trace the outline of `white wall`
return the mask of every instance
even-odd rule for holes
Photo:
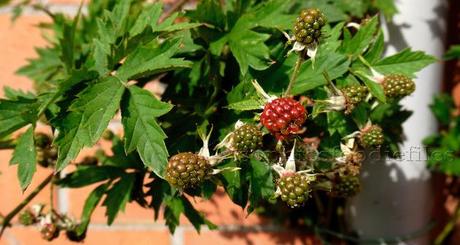
[[[414,111],[413,116],[403,125],[407,138],[401,150],[407,154],[401,161],[389,160],[366,162],[363,171],[363,191],[353,200],[350,211],[353,226],[359,231],[363,238],[388,238],[413,233],[425,227],[430,221],[432,202],[429,173],[425,168],[425,156],[421,142],[424,137],[436,131],[437,125],[428,107],[431,102],[433,94],[439,91],[442,77],[442,64],[438,63],[427,68],[418,74],[416,81],[417,89],[414,95],[404,100],[403,104],[409,109]],[[443,44],[443,35],[445,31],[445,20],[447,5],[445,0],[396,0],[399,13],[395,18],[393,23],[385,27],[389,45],[385,55],[389,55],[408,46],[416,50],[422,50],[437,57],[442,57],[444,49]],[[426,236],[399,244],[430,244]]]

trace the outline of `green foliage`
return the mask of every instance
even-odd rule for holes
[[[428,156],[428,165],[432,170],[441,172],[446,174],[458,176],[460,175],[458,152],[460,152],[460,140],[458,136],[460,133],[460,118],[458,114],[458,109],[454,104],[451,96],[444,94],[440,94],[434,98],[432,105],[430,107],[434,115],[440,124],[441,130],[439,133],[426,137],[423,142],[425,144]]]
[[[71,18],[59,13],[53,14],[53,22],[42,27],[54,32],[46,48],[37,49],[38,57],[17,72],[35,81],[36,94],[7,90],[7,99],[0,100],[0,138],[6,137],[26,126],[30,126],[17,142],[12,163],[18,163],[21,188],[26,189],[35,171],[33,127],[39,120],[49,125],[55,137],[53,144],[58,150],[56,171],[61,171],[71,164],[77,165],[76,169],[54,182],[62,187],[77,188],[98,184],[86,200],[76,234],[84,234],[97,205],[105,206],[109,225],[130,201],[152,210],[156,220],[162,210],[167,227],[173,232],[179,224],[181,215],[185,215],[199,232],[202,225],[216,228],[204,215],[194,208],[190,198],[209,199],[220,185],[232,201],[250,213],[266,207],[285,207],[276,204],[276,183],[283,171],[292,171],[286,162],[293,146],[321,153],[321,158],[312,163],[304,159],[295,159],[296,170],[315,173],[319,178],[304,178],[313,182],[312,187],[330,185],[330,177],[339,172],[337,160],[347,156],[339,147],[369,122],[382,126],[385,139],[382,149],[397,152],[403,134],[401,125],[411,115],[399,103],[399,99],[386,99],[382,87],[373,75],[377,72],[385,74],[400,73],[414,77],[416,72],[435,61],[433,57],[418,51],[404,50],[390,57],[382,57],[385,45],[377,14],[381,9],[388,19],[396,13],[393,1],[347,0],[271,1],[211,0],[198,1],[196,8],[163,18],[163,5],[140,0],[122,1],[105,0],[89,2],[86,13]],[[264,129],[263,148],[246,157],[236,156],[225,141],[240,122],[249,122],[255,125],[269,96],[291,96],[301,102],[308,112],[306,130],[279,142]],[[163,178],[168,162],[169,153],[200,151],[213,162],[213,176],[198,187],[179,191],[170,186]],[[292,27],[300,10],[307,7],[320,8],[330,22],[324,27],[317,47],[308,47],[317,51],[316,57],[307,57],[305,51],[290,52],[294,40],[288,40],[284,33],[292,35]],[[120,114],[123,134],[110,140],[112,147],[111,153],[97,152],[97,165],[87,166],[75,161],[83,148],[96,146],[113,119],[117,122]],[[370,94],[349,113],[344,110],[348,103],[339,89],[351,85],[367,86]],[[213,130],[204,148],[197,129],[201,131],[212,126]],[[165,92],[153,93],[147,88],[153,83],[165,88]],[[318,138],[318,146],[298,143]],[[350,21],[362,22],[359,29],[347,26]],[[254,88],[252,81],[258,81],[261,87]],[[291,81],[292,91],[286,91]],[[212,149],[208,157],[206,149]],[[357,145],[350,150],[357,151]]]

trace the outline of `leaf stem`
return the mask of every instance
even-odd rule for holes
[[[301,54],[300,54],[296,62],[293,73],[290,80],[289,84],[286,91],[284,95],[286,97],[292,94],[291,93],[291,92],[297,78],[300,71],[301,64],[302,64],[304,60],[303,56],[304,57],[303,53]]]
[[[361,55],[358,56],[358,57],[360,61],[370,69],[373,69],[371,65],[369,64],[367,60],[365,60],[365,58]]]
[[[30,194],[9,213],[5,216],[3,220],[2,225],[0,232],[0,240],[5,230],[10,224],[10,221],[26,206],[51,182],[54,176],[54,173],[51,173],[48,177],[43,180]]]
[[[434,244],[437,245],[445,244],[444,243],[445,239],[447,238],[450,233],[451,235],[451,233],[455,226],[460,216],[460,201],[458,204],[457,202],[456,208],[453,215],[450,220],[444,227],[444,228],[435,240]]]

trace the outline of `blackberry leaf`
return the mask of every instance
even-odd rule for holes
[[[172,58],[179,50],[182,43],[180,38],[178,38],[159,44],[155,43],[139,47],[129,55],[123,65],[117,70],[117,76],[123,81],[141,78],[179,68],[190,68],[192,63],[181,58]]]
[[[108,224],[111,225],[117,215],[120,211],[124,211],[126,204],[129,201],[135,178],[135,175],[131,174],[126,174],[128,175],[123,176],[120,180],[113,185],[110,190],[107,191],[106,198],[102,204],[107,207],[106,214],[108,218]]]
[[[396,73],[406,75],[410,77],[414,77],[414,73],[418,72],[425,67],[437,61],[435,57],[428,55],[421,51],[413,51],[409,48],[402,51],[391,56],[386,57],[373,65],[373,68],[379,72],[385,74]]]
[[[159,101],[148,91],[135,86],[131,86],[123,99],[122,106],[122,120],[125,133],[125,149],[127,153],[137,150],[144,164],[152,170],[159,176],[163,176],[164,171],[168,161],[168,153],[164,141],[166,135],[156,121],[156,118],[165,114],[172,109],[172,105]]]
[[[106,128],[118,109],[125,87],[116,77],[108,77],[92,84],[80,93],[78,97],[70,107],[70,113],[59,119],[57,127],[61,133],[58,136],[55,141],[59,151],[56,169],[61,170],[69,164],[69,162],[76,158],[81,149],[85,146],[91,146],[95,144]]]
[[[35,127],[30,127],[26,132],[22,134],[18,141],[13,154],[13,157],[10,162],[12,164],[18,164],[18,177],[20,184],[22,190],[24,191],[29,185],[36,170],[36,149],[34,143],[34,136],[33,132]]]

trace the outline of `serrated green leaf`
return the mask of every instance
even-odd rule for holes
[[[328,84],[322,73],[327,72],[331,80],[333,80],[341,76],[347,72],[350,65],[349,59],[344,55],[337,53],[327,53],[325,54],[320,54],[315,63],[315,66],[312,65],[311,59],[303,63],[296,81],[291,92],[295,95],[301,94],[307,91],[323,85]]]
[[[455,108],[452,98],[448,95],[447,94],[443,94],[435,97],[433,102],[430,106],[432,112],[440,123],[447,125],[451,122],[451,117],[453,108]]]
[[[0,99],[0,138],[6,136],[19,129],[29,124],[34,124],[38,120],[37,116],[39,103],[38,104],[36,99],[31,99],[22,98],[18,100],[6,100]]]
[[[385,103],[386,101],[386,97],[382,86],[374,81],[370,80],[367,75],[362,73],[363,72],[356,72],[357,75],[363,80],[365,84],[368,88],[370,93],[380,101],[380,102]]]
[[[398,13],[398,10],[395,4],[395,0],[376,0],[375,3],[375,4],[383,13],[386,19],[388,19],[390,22],[394,15]]]
[[[184,205],[181,199],[177,197],[173,196],[172,198],[171,196],[165,199],[164,200],[165,206],[164,210],[164,214],[165,222],[168,227],[170,232],[174,233],[176,228],[179,224],[180,215],[184,212]]]
[[[100,40],[94,38],[93,43],[93,51],[92,55],[94,60],[94,64],[92,68],[97,71],[100,76],[102,76],[106,75],[109,71],[109,63],[108,58],[110,54],[110,44],[101,42]]]
[[[229,109],[238,111],[242,111],[259,110],[263,108],[264,104],[264,102],[260,100],[254,99],[249,99],[251,100],[246,100],[230,104],[228,107]]]
[[[36,170],[36,151],[34,141],[34,127],[30,127],[25,133],[24,132],[18,140],[14,151],[13,156],[10,162],[12,164],[18,164],[18,168],[17,173],[21,188],[24,191],[30,184],[34,174]]]
[[[175,40],[167,41],[161,44],[152,44],[139,47],[129,55],[123,65],[118,70],[117,75],[120,79],[125,81],[145,77],[175,69],[191,67],[192,63],[181,58],[171,58],[180,50],[181,40],[179,39],[173,39]]]
[[[248,211],[251,212],[254,207],[262,200],[267,200],[274,195],[275,187],[272,174],[272,170],[268,164],[254,159],[250,159],[251,172],[249,172],[250,186],[250,196],[251,206]]]
[[[269,67],[270,63],[270,51],[268,47],[263,43],[269,38],[269,34],[262,34],[249,30],[244,30],[234,29],[229,35],[229,46],[233,54],[238,62],[240,66],[241,74],[246,74],[250,66],[251,67],[257,70],[263,70]],[[235,28],[239,28],[236,25]]]
[[[291,29],[294,21],[297,16],[295,15],[290,15],[285,13],[292,4],[291,2],[282,0],[274,0],[270,1],[266,1],[255,9],[247,12],[237,21],[244,22],[249,28],[260,27],[273,28],[281,30],[287,30]]]
[[[111,19],[113,22],[117,30],[117,34],[118,33],[122,34],[124,26],[126,23],[128,19],[130,9],[132,4],[132,0],[124,0],[120,1],[116,1],[116,4],[111,13]]]
[[[402,74],[413,77],[414,73],[418,72],[425,67],[437,61],[435,57],[428,55],[421,51],[412,51],[408,48],[398,53],[383,59],[373,65],[373,68],[379,72],[385,74]]]
[[[134,183],[135,177],[132,173],[124,176],[117,182],[107,191],[106,198],[102,204],[107,207],[106,214],[108,218],[107,223],[111,225],[120,211],[124,211],[126,205],[129,200],[132,188]]]
[[[380,30],[376,40],[374,42],[371,46],[368,51],[364,56],[365,60],[366,60],[371,64],[373,64],[379,61],[382,56],[385,46],[383,31]]]
[[[221,173],[222,179],[221,179],[223,187],[224,187],[227,194],[234,203],[238,205],[243,209],[246,207],[248,199],[248,194],[247,189],[244,172],[247,170],[244,166],[240,171],[225,171]],[[230,160],[230,162],[219,165],[219,168],[234,167],[238,166],[236,162]]]
[[[149,91],[133,86],[131,86],[124,98],[122,104],[122,120],[125,133],[125,149],[127,153],[137,150],[144,164],[152,170],[159,176],[163,176],[164,170],[167,163],[168,153],[164,141],[166,135],[156,121],[156,118],[165,114],[172,109],[172,105],[157,100]]]
[[[152,28],[153,32],[171,32],[195,28],[201,25],[200,23],[191,23],[185,22],[177,23],[176,25],[175,21],[179,14],[179,13],[176,12],[161,23],[157,25],[152,25]]]
[[[125,85],[115,77],[108,77],[93,83],[79,94],[78,97],[70,107],[70,112],[62,118],[57,121],[56,125],[59,131],[58,137],[55,139],[55,143],[58,147],[58,152],[57,169],[61,170],[69,164],[69,162],[76,158],[81,149],[86,146],[90,147],[96,143],[99,139],[118,109],[120,104],[121,98],[125,89]]]
[[[344,41],[342,49],[345,53],[355,57],[363,53],[369,46],[374,38],[376,31],[377,33],[378,20],[376,15],[371,20],[361,27],[355,35],[348,41]]]
[[[130,36],[132,37],[137,35],[141,33],[145,30],[146,27],[150,27],[158,22],[162,12],[162,4],[160,3],[156,3],[154,4],[149,6],[143,9],[132,28],[129,31]]]
[[[91,192],[87,198],[84,205],[82,213],[80,219],[80,223],[77,227],[76,231],[77,235],[81,235],[85,233],[90,222],[92,214],[105,193],[109,186],[108,182],[100,185]]]

